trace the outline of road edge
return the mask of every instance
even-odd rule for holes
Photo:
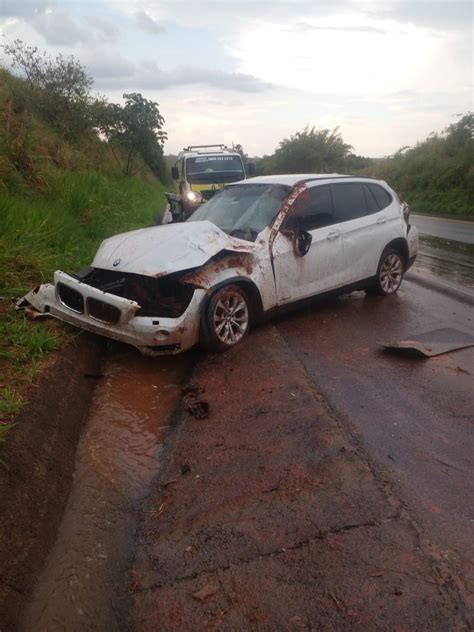
[[[433,277],[410,270],[405,276],[405,280],[442,293],[468,305],[474,305],[474,294],[465,289],[460,286],[445,281],[441,281]]]
[[[18,629],[24,608],[55,539],[72,484],[76,450],[89,411],[94,389],[94,376],[98,376],[103,347],[98,337],[86,334],[79,337],[59,351],[53,363],[42,372],[38,381],[33,387],[30,397],[15,420],[15,427],[9,432],[8,441],[2,449],[2,461],[0,476],[0,531],[4,536],[0,541],[0,621],[4,632]]]

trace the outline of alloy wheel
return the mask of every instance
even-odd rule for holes
[[[392,252],[384,260],[380,269],[379,277],[380,285],[383,290],[386,294],[391,294],[396,292],[401,284],[403,273],[403,264],[399,255]]]
[[[212,320],[215,334],[220,341],[229,346],[237,344],[246,334],[249,324],[249,312],[247,303],[244,297],[238,292],[231,290],[224,290],[220,294],[213,311]]]

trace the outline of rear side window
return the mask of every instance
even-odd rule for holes
[[[367,206],[368,212],[369,214],[378,212],[380,210],[376,199],[374,195],[367,185],[364,185],[364,191],[366,199]]]
[[[392,200],[392,196],[384,189],[380,186],[375,184],[370,183],[367,186],[374,196],[377,202],[378,209],[381,210],[387,207],[391,204]]]
[[[339,183],[331,186],[332,190],[334,205],[334,210],[336,222],[344,222],[364,216],[368,214],[368,209],[365,195],[362,183]]]
[[[300,229],[310,231],[333,224],[335,223],[331,193],[330,188],[327,184],[322,186],[314,186],[302,192],[294,204],[290,214],[284,224],[283,229]]]

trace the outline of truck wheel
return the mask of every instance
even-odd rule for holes
[[[223,352],[238,344],[247,336],[250,329],[251,311],[248,297],[244,290],[237,285],[231,284],[221,288],[214,293],[209,301],[203,317],[206,334],[204,343],[206,348],[213,351]]]

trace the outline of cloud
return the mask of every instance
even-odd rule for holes
[[[98,17],[94,16],[86,16],[85,19],[102,37],[104,39],[108,41],[117,41],[119,34],[119,29],[113,24]]]
[[[460,85],[464,85],[468,74],[469,57],[460,46],[465,43],[453,34],[441,33],[442,37],[431,29],[422,28],[386,19],[377,21],[350,12],[315,21],[310,18],[299,19],[295,24],[305,24],[305,32],[293,30],[290,24],[259,23],[253,26],[232,43],[232,54],[240,63],[237,69],[242,72],[248,72],[266,82],[285,86],[290,89],[300,89],[315,94],[323,92],[362,94],[371,98],[383,96],[389,92],[417,89],[427,92],[442,91],[458,91]],[[317,26],[317,34],[308,29]]]
[[[155,20],[150,17],[145,11],[138,11],[134,14],[138,25],[142,30],[156,34],[165,33],[166,29],[160,24]]]
[[[125,85],[128,79],[133,78],[135,73],[135,67],[133,63],[128,61],[117,55],[111,56],[103,55],[99,58],[95,56],[85,56],[83,60],[89,72],[94,79],[94,87],[102,88],[106,85],[120,88],[121,85]]]
[[[42,35],[48,44],[60,46],[73,46],[78,43],[88,41],[90,37],[89,29],[85,27],[81,27],[73,20],[68,12],[61,10],[57,10],[38,15],[30,22],[38,33]]]
[[[117,41],[120,32],[115,25],[95,15],[85,15],[82,21],[75,20],[69,11],[58,7],[56,0],[0,0],[0,18],[13,18],[17,24],[25,28],[31,27],[45,39],[46,44],[56,46],[69,47],[92,42],[100,43]]]
[[[298,22],[287,29],[287,31],[305,33],[312,31],[330,31],[341,32],[364,33],[368,33],[385,34],[394,31],[389,31],[386,29],[375,27],[369,25],[353,26],[345,26],[323,25],[325,26],[316,25],[306,22]]]
[[[155,62],[149,60],[134,66],[125,60],[114,59],[109,61],[102,60],[97,63],[91,63],[88,67],[95,80],[96,87],[103,90],[108,89],[115,90],[124,89],[161,90],[181,86],[204,85],[221,90],[249,93],[259,93],[271,89],[272,85],[247,73],[235,72],[227,72],[222,70],[196,67],[182,67],[169,71],[161,70]]]
[[[35,16],[43,14],[48,10],[53,8],[57,5],[55,0],[0,0],[0,17],[12,17],[25,19],[27,21],[31,21]]]
[[[472,30],[473,9],[470,0],[432,0],[428,2],[418,1],[392,0],[388,2],[376,2],[367,7],[366,14],[374,17],[390,18],[405,23],[410,23],[421,27],[445,30]]]

